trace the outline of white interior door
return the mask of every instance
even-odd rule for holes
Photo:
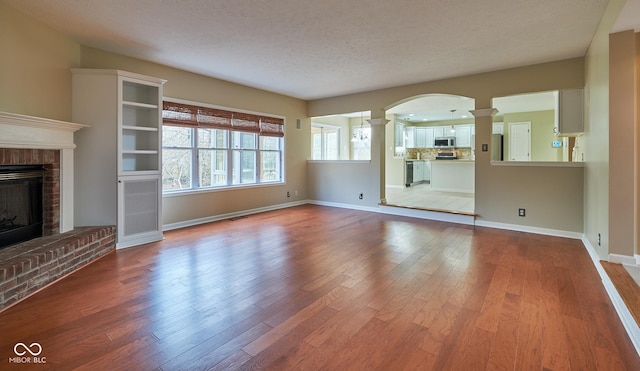
[[[509,161],[530,161],[531,158],[530,153],[531,141],[530,128],[531,122],[519,122],[517,123],[509,123]]]

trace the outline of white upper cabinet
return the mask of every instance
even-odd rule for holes
[[[433,148],[434,146],[434,139],[435,137],[434,132],[434,128],[426,128],[426,148]]]
[[[472,131],[471,129],[472,125],[455,125],[454,127],[455,129],[456,147],[461,148],[471,148],[471,135]]]
[[[414,126],[408,126],[410,127],[405,127],[406,139],[406,148],[414,148],[417,146],[415,145],[416,139],[415,141],[416,135],[416,131]]]
[[[416,148],[426,148],[427,144],[427,128],[422,127],[418,127],[417,129],[416,127]]]

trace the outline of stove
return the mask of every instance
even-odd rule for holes
[[[457,160],[457,152],[451,151],[453,152],[438,152],[436,155],[435,159],[438,160]]]

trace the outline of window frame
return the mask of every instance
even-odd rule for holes
[[[319,159],[313,157],[314,150],[313,133],[311,135],[311,152],[310,156],[311,160],[318,161],[332,161],[341,160],[342,152],[342,127],[335,125],[320,123],[311,122],[312,132],[314,128],[320,128],[320,149],[321,151]],[[327,159],[326,157],[327,147],[325,129],[335,130],[337,139],[337,159]]]
[[[239,130],[193,126],[185,128],[191,131],[191,147],[181,147],[165,146],[164,139],[161,135],[161,146],[162,152],[169,149],[189,150],[191,154],[191,187],[180,189],[162,189],[163,196],[180,195],[195,193],[230,190],[230,189],[281,185],[286,184],[285,144],[286,140],[286,118],[282,116],[238,109],[172,98],[164,97],[162,101],[173,103],[227,111],[240,114],[257,116],[282,120],[282,136],[262,135],[256,132],[252,133],[245,130]],[[200,150],[205,150],[213,152],[222,150],[226,151],[226,185],[216,185],[200,186]],[[233,176],[234,168],[233,156],[235,151],[250,151],[255,153],[254,172],[254,182],[234,184]],[[279,180],[263,181],[261,172],[263,167],[262,152],[279,152],[279,163],[280,175]],[[211,130],[219,130],[224,132],[226,136],[226,148],[210,147],[199,148],[199,133],[200,129]],[[234,148],[233,141],[234,133],[250,134],[254,135],[255,148]],[[277,138],[278,150],[262,150],[260,137],[269,138]],[[164,182],[164,173],[160,175]],[[163,127],[172,125],[166,125],[163,120]]]

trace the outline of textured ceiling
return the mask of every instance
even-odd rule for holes
[[[608,0],[393,0],[271,0],[108,0],[3,0],[8,4],[86,45],[167,65],[218,78],[295,97],[309,100],[532,64],[584,56]]]

